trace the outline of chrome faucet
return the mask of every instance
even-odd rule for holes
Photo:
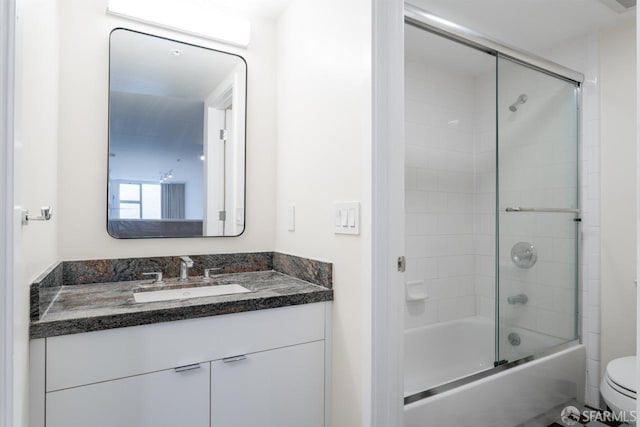
[[[519,294],[514,296],[509,296],[508,295],[507,300],[509,304],[526,304],[528,301],[528,296],[525,294]]]
[[[180,259],[180,277],[179,281],[184,282],[188,281],[188,270],[193,267],[193,262],[190,257],[186,256],[181,256]]]

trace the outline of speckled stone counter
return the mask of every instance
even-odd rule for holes
[[[32,339],[187,319],[327,301],[334,299],[331,287],[331,264],[280,254],[276,257],[276,267],[289,274],[264,268],[273,267],[273,254],[267,253],[267,262],[256,271],[222,274],[214,276],[210,282],[202,282],[202,278],[193,276],[187,285],[180,283],[175,279],[164,279],[168,282],[160,288],[149,280],[133,280],[97,282],[91,279],[82,284],[69,284],[63,281],[61,264],[54,266],[31,286],[31,311],[32,319],[30,333]],[[135,302],[133,292],[191,286],[213,286],[225,284],[239,284],[252,291],[247,293],[144,303]],[[65,266],[64,271],[78,269],[72,263],[71,268]],[[102,264],[119,260],[104,260]],[[97,264],[92,261],[86,261],[87,265]],[[322,283],[316,285],[308,280]]]

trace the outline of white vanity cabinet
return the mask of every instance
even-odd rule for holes
[[[179,321],[52,337],[31,342],[31,408],[32,427],[96,427],[246,427],[254,426],[267,427],[326,427],[325,404],[328,378],[326,366],[328,347],[325,332],[331,303],[323,302]]]
[[[313,342],[257,353],[228,360],[216,361],[212,363],[211,415],[213,427],[259,426],[263,427],[322,427],[324,423],[324,369],[319,368],[324,365],[324,341]]]
[[[48,393],[46,399],[46,427],[139,427],[182,426],[209,427],[209,409],[210,363],[203,363],[196,369],[177,372],[173,369],[104,382]]]

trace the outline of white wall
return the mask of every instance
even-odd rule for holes
[[[277,212],[275,250],[334,262],[333,354],[332,419],[334,427],[351,427],[363,425],[364,409],[368,407],[369,395],[364,385],[369,374],[365,369],[369,349],[365,347],[370,325],[367,306],[370,302],[370,245],[371,100],[371,4],[367,0],[341,1],[294,0],[278,21],[278,85]],[[361,201],[361,236],[334,235],[333,205],[334,201]],[[296,232],[287,231],[286,208],[290,205],[296,205]]]
[[[61,189],[58,212],[60,258],[64,260],[164,255],[273,250],[275,214],[275,101],[276,97],[275,76],[275,22],[256,16],[247,16],[252,24],[252,39],[248,49],[233,48],[210,41],[130,21],[105,14],[107,1],[62,0],[60,16],[60,94],[60,137],[58,178]],[[231,238],[124,240],[113,239],[106,233],[107,125],[108,91],[109,31],[120,26],[242,55],[248,61],[247,174],[246,228],[243,236]]]
[[[636,70],[635,20],[631,19],[622,24],[602,31],[600,37],[601,154],[602,158],[601,169],[602,176],[601,187],[602,206],[601,211],[602,230],[601,265],[602,290],[601,295],[601,350],[602,370],[612,358],[636,354],[634,314],[636,310],[636,289],[634,282],[636,275],[636,199],[637,195],[636,178]]]
[[[16,204],[29,209],[37,216],[42,205],[52,205],[54,216],[50,222],[35,222],[16,230],[17,238],[21,243],[16,249],[16,279],[14,293],[14,324],[15,328],[14,369],[14,414],[16,427],[28,427],[28,393],[29,291],[30,282],[57,260],[57,224],[58,220],[57,187],[58,113],[58,2],[50,0],[23,0],[18,2],[17,50],[19,70],[16,74],[16,136],[18,149],[16,167],[17,177]]]

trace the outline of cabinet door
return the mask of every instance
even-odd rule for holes
[[[234,358],[212,362],[212,427],[322,427],[324,423],[324,340],[246,355],[246,358]]]
[[[48,427],[209,427],[210,381],[210,363],[201,363],[199,368],[188,370],[168,370],[47,393],[46,400],[46,422]]]

